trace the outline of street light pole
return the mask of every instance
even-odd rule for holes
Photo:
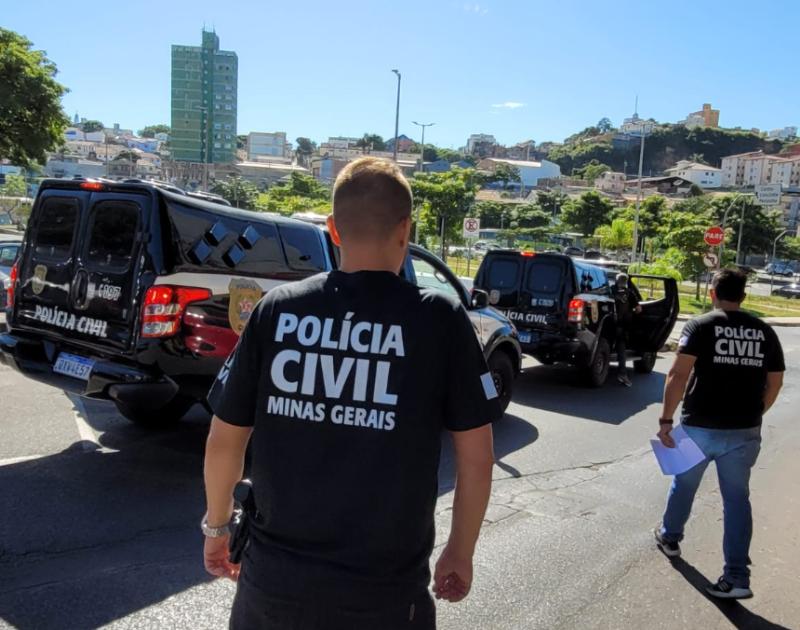
[[[738,238],[735,264],[739,264],[739,259],[741,254],[742,240],[743,230],[744,224],[745,208],[745,204],[742,204],[741,215],[740,223],[738,232]]]
[[[638,251],[639,223],[640,219],[640,209],[642,192],[643,161],[645,138],[645,123],[640,124],[640,151],[638,173],[638,182],[636,203],[631,262],[636,263]]]
[[[422,128],[420,163],[420,172],[424,173],[424,159],[425,137],[425,128],[435,125],[435,123],[430,123],[424,124],[412,121],[413,124]],[[418,244],[419,206],[417,206],[416,217],[414,227],[414,243]],[[397,143],[395,139],[395,149]]]
[[[770,295],[772,294],[774,277],[775,263],[777,242],[790,231],[788,230],[784,230],[774,239],[773,244],[772,257],[771,261],[772,267],[772,272],[770,275]]]
[[[400,93],[401,81],[401,73],[396,68],[391,71],[397,75],[397,88],[396,107],[395,130],[393,146],[393,158],[394,162],[397,162],[398,146],[399,124]]]
[[[728,214],[733,208],[735,204],[739,199],[742,196],[741,193],[737,193],[725,211],[723,216],[722,225],[723,235],[725,230]],[[722,244],[721,242],[720,247],[720,252],[718,264],[718,269],[722,268],[723,262],[723,258],[725,246],[725,237],[723,236]],[[738,257],[738,249],[737,251],[737,259]]]

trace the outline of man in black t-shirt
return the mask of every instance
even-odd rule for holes
[[[746,275],[736,270],[726,269],[715,274],[711,296],[716,310],[691,320],[683,329],[675,362],[667,377],[662,414],[658,436],[666,447],[676,446],[671,434],[673,415],[683,395],[682,426],[707,457],[704,461],[674,478],[669,494],[662,526],[655,531],[656,542],[667,556],[679,556],[685,525],[689,517],[694,497],[708,463],[715,460],[724,507],[724,571],[717,583],[707,589],[712,596],[729,599],[750,597],[749,547],[752,535],[752,517],[749,496],[750,471],[760,451],[762,417],[775,401],[782,385],[785,366],[780,343],[772,328],[757,318],[741,311],[739,307],[745,296]]]
[[[627,274],[621,273],[616,277],[612,292],[615,302],[616,324],[616,334],[615,343],[618,365],[617,381],[628,388],[632,385],[628,375],[626,363],[627,341],[634,313],[638,314],[642,311],[637,296],[629,284],[629,278]]]
[[[351,629],[435,628],[435,607],[428,591],[442,429],[452,432],[456,455],[457,475],[451,533],[434,570],[434,592],[448,601],[462,600],[471,589],[473,553],[489,497],[493,460],[491,422],[503,413],[479,343],[463,306],[444,294],[414,286],[397,276],[406,256],[411,225],[411,189],[397,168],[389,162],[367,158],[350,163],[336,179],[329,230],[341,249],[341,269],[271,290],[260,302],[208,397],[214,413],[206,451],[205,477],[208,511],[204,521],[206,569],[213,574],[239,580],[231,617],[231,628],[314,628]],[[253,491],[259,513],[240,569],[228,561],[226,525],[231,517],[231,490],[241,476],[247,442],[251,444]]]

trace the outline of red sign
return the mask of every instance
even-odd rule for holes
[[[712,226],[706,230],[704,235],[704,239],[707,244],[711,246],[718,246],[722,244],[725,237],[725,233],[723,229],[719,226]]]

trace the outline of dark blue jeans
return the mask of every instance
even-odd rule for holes
[[[423,588],[414,598],[399,597],[397,602],[388,606],[384,604],[377,608],[370,607],[369,596],[364,594],[361,605],[356,608],[350,608],[338,603],[305,600],[301,597],[290,599],[277,598],[265,593],[250,582],[243,573],[238,583],[230,620],[230,630],[436,630],[436,615],[434,602],[429,592]]]
[[[669,492],[661,533],[665,540],[676,541],[682,540],[694,498],[708,464],[713,460],[716,464],[724,511],[724,528],[723,549],[725,561],[724,576],[727,581],[737,587],[749,588],[750,572],[749,550],[752,536],[752,513],[749,495],[749,483],[751,470],[760,452],[761,436],[760,427],[734,430],[708,429],[683,425],[686,431],[706,456],[706,460],[680,475],[675,476]]]

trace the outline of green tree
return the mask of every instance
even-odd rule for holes
[[[656,194],[649,196],[642,200],[640,205],[639,220],[639,234],[641,238],[651,239],[657,237],[663,220],[664,214],[668,209],[666,198],[660,195]],[[628,205],[623,208],[617,209],[614,213],[614,218],[619,218],[631,221],[635,221],[635,205]]]
[[[298,161],[307,166],[310,164],[310,159],[313,154],[317,144],[305,137],[297,137],[296,142],[297,146],[296,153],[298,157]]]
[[[5,178],[5,182],[0,188],[0,196],[13,197],[23,197],[27,196],[27,184],[26,184],[24,175],[12,174],[6,174]]]
[[[701,198],[695,198],[686,200],[677,204],[669,211],[665,213],[660,236],[661,243],[668,248],[674,248],[681,256],[675,256],[675,265],[683,278],[694,278],[696,282],[696,299],[700,299],[700,287],[701,275],[706,270],[703,260],[703,255],[709,248],[704,239],[705,232],[714,219],[711,211],[707,202]]]
[[[478,187],[474,170],[454,168],[449,171],[441,173],[417,173],[410,182],[415,201],[419,206],[419,220],[418,231],[420,238],[424,238],[443,234],[440,244],[442,255],[447,251],[447,243],[459,238],[462,221],[472,206]]]
[[[551,191],[539,191],[536,193],[537,199],[537,205],[544,211],[553,216],[558,215],[569,200],[567,195],[557,190],[553,190]]]
[[[384,151],[387,145],[381,135],[375,134],[365,133],[358,141],[356,144],[357,147],[361,148],[363,153],[367,153],[373,151]]]
[[[582,194],[579,199],[567,203],[562,212],[562,221],[566,226],[586,236],[594,234],[595,230],[602,225],[610,223],[614,207],[610,201],[595,191],[589,191]]]
[[[156,134],[163,133],[170,134],[171,130],[170,126],[166,124],[157,124],[153,125],[149,125],[138,131],[139,136],[146,138],[154,138]]]
[[[81,128],[84,133],[91,133],[101,131],[105,128],[102,122],[95,120],[87,120],[81,123]]]
[[[776,251],[778,256],[791,260],[800,260],[800,237],[784,237],[778,241]]]
[[[733,251],[737,248],[739,237],[739,228],[743,215],[744,223],[741,242],[742,250],[739,254],[739,259],[742,263],[748,254],[756,254],[771,253],[773,240],[782,229],[781,211],[770,211],[760,205],[753,196],[741,196],[725,195],[714,198],[710,205],[716,222],[721,224],[726,209],[733,205],[728,215],[726,227],[730,228],[726,241],[726,247]]]
[[[596,126],[600,133],[606,133],[610,132],[614,130],[613,125],[608,117],[602,117],[598,122]]]
[[[258,190],[254,184],[240,177],[233,177],[223,180],[215,181],[211,189],[212,192],[221,196],[234,206],[239,208],[250,209],[256,209],[256,205],[258,200]]]
[[[514,165],[504,162],[497,162],[495,168],[491,175],[487,178],[486,182],[502,182],[503,186],[503,189],[507,189],[509,182],[521,182],[520,170]]]
[[[703,154],[695,152],[691,154],[688,158],[689,161],[699,164],[708,165],[705,159]]]
[[[600,240],[601,247],[616,252],[632,249],[633,241],[634,222],[629,220],[621,219],[614,219],[611,224],[599,226],[594,233],[594,237]]]
[[[118,161],[127,160],[134,163],[138,162],[140,157],[135,151],[126,150],[118,153],[111,161]]]
[[[60,99],[67,89],[55,80],[56,66],[43,51],[32,50],[32,43],[24,37],[12,31],[0,28],[0,159],[7,159],[14,164],[26,167],[33,162],[45,162],[47,152],[57,147],[62,140],[68,121],[62,110]]]
[[[611,171],[611,167],[605,164],[598,163],[597,160],[593,160],[590,164],[586,165],[583,169],[577,169],[575,172],[580,178],[586,180],[591,184],[604,173]]]
[[[293,196],[305,197],[311,199],[326,200],[330,200],[330,190],[312,177],[303,173],[292,172],[288,182],[281,184],[275,185],[268,190],[269,194],[276,199]]]

